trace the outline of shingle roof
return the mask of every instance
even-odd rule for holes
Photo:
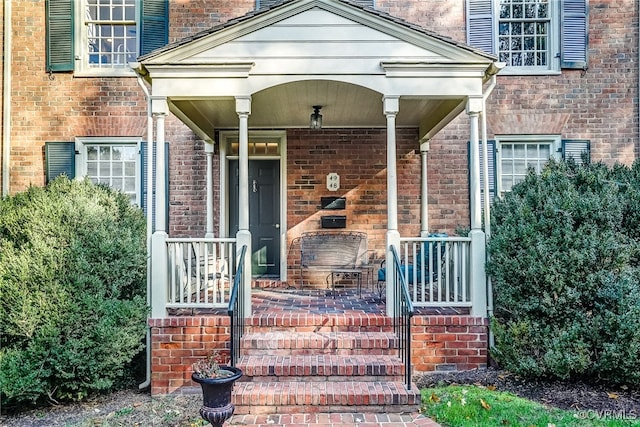
[[[298,0],[280,0],[265,8],[252,11],[242,16],[235,18],[172,43],[166,45],[151,52],[139,57],[138,60],[143,61],[157,55],[177,48],[181,46],[228,28],[257,16],[268,12],[288,4],[300,1]],[[365,6],[353,0],[335,0],[349,5],[349,6],[363,10],[370,14],[375,15],[386,20],[413,30],[465,50],[481,55],[490,59],[496,59],[496,57],[483,51],[470,46],[424,28],[376,9],[369,6]]]

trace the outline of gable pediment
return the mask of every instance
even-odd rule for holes
[[[190,41],[141,60],[146,65],[160,64],[189,65],[252,63],[251,74],[277,74],[285,72],[292,74],[317,74],[338,73],[379,74],[384,72],[380,63],[402,62],[442,64],[471,63],[491,63],[491,59],[471,49],[463,49],[456,43],[432,36],[362,8],[337,0],[301,0],[291,2]]]

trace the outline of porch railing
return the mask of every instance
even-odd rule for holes
[[[235,281],[236,269],[235,252],[236,238],[167,238],[169,285],[166,308],[226,308],[229,302],[231,285]]]
[[[472,306],[470,284],[470,257],[471,239],[466,237],[429,237],[425,238],[400,238],[399,268],[403,270],[412,303],[417,307],[468,307]]]
[[[241,250],[238,265],[231,292],[228,308],[228,314],[230,318],[230,360],[231,366],[235,366],[240,357],[240,342],[245,330],[245,295],[243,283],[245,274],[244,264],[247,248],[245,244]]]
[[[395,280],[394,281],[394,298],[393,319],[394,331],[398,337],[398,341],[399,355],[404,365],[405,383],[408,390],[411,390],[411,373],[412,369],[411,360],[411,319],[414,314],[414,308],[410,297],[405,274],[401,267],[401,264],[395,247],[391,246],[391,251],[393,256]]]

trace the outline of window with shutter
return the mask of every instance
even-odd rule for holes
[[[549,158],[568,160],[572,158],[579,164],[590,161],[590,140],[562,139],[556,135],[509,135],[507,136],[496,136],[496,141],[488,141],[488,151],[490,195],[492,199],[495,195],[510,191],[513,186],[523,180],[530,168],[540,172]]]
[[[75,71],[77,75],[87,75],[131,76],[133,73],[128,64],[136,60],[138,56],[163,46],[168,43],[168,0],[46,0],[47,36],[46,44],[47,70],[52,72],[63,71]]]
[[[466,0],[467,14],[467,44],[498,56],[500,60],[508,65],[501,74],[541,74],[558,72],[562,68],[587,68],[587,22],[588,4],[586,0]]]

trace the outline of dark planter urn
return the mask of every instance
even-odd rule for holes
[[[240,378],[243,374],[241,370],[235,367],[227,366],[220,366],[221,370],[229,371],[233,373],[231,376],[222,378],[202,378],[192,373],[192,380],[200,384],[203,392],[203,405],[200,410],[201,417],[215,427],[222,427],[225,421],[233,415],[235,408],[231,401],[232,388],[235,381]]]

